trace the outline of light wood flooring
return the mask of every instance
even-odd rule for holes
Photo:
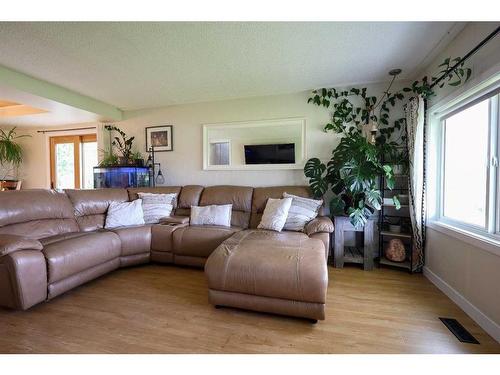
[[[148,265],[116,271],[67,293],[47,303],[43,303],[25,312],[0,309],[0,353],[500,353],[500,346],[451,301],[424,277],[389,269],[378,269],[368,273],[357,268],[329,269],[329,283],[326,320],[313,325],[303,320],[225,308],[217,310],[207,303],[207,288],[203,270],[157,265]],[[438,319],[439,316],[455,317],[480,341],[481,345],[461,344]]]

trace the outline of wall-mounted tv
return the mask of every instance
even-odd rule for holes
[[[287,143],[285,144],[277,144],[255,145],[244,145],[245,155],[245,164],[295,164],[295,143]]]

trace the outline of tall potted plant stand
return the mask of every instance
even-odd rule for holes
[[[375,224],[375,220],[369,219],[363,227],[355,227],[348,216],[334,216],[334,266],[337,268],[343,268],[344,263],[355,263],[362,264],[364,270],[372,270],[374,267],[374,256],[376,248]],[[353,246],[345,246],[345,236],[346,232],[356,233],[363,232],[363,247]]]

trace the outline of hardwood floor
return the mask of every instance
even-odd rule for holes
[[[207,287],[202,270],[156,265],[147,266],[119,270],[24,312],[0,309],[0,353],[500,353],[500,346],[422,275],[412,275],[389,269],[377,269],[368,273],[356,268],[329,269],[330,281],[327,306],[327,319],[314,325],[303,320],[256,313],[227,308],[216,309],[207,303]],[[481,345],[461,344],[438,319],[439,316],[456,317],[479,341]]]

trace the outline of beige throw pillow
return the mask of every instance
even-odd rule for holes
[[[125,226],[143,225],[145,224],[143,215],[142,204],[142,199],[138,199],[131,202],[111,202],[108,209],[106,219],[105,228],[108,229]]]
[[[283,229],[293,231],[304,231],[305,225],[315,218],[318,214],[319,210],[323,203],[323,200],[317,200],[311,199],[289,194],[285,192],[283,195],[284,198],[292,198],[292,203]]]
[[[191,206],[190,225],[216,225],[229,227],[231,226],[231,222],[232,204],[228,204],[226,205],[220,205],[198,206]]]
[[[281,232],[285,224],[292,201],[292,198],[288,198],[278,199],[268,198],[261,220],[257,228],[271,230]]]
[[[139,192],[138,195],[141,200],[142,198],[142,206],[144,215],[144,219],[145,223],[150,224],[155,223],[159,223],[160,219],[170,216],[173,209],[173,205],[178,194],[174,193],[165,194],[147,193]]]

